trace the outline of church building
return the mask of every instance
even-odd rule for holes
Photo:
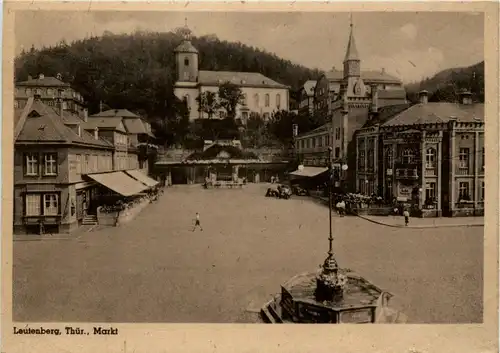
[[[174,93],[178,98],[186,101],[190,112],[190,120],[209,118],[207,114],[199,110],[197,99],[202,93],[209,91],[217,93],[220,85],[228,82],[239,87],[243,94],[243,101],[236,108],[236,118],[246,121],[252,112],[260,114],[264,119],[268,119],[274,111],[289,110],[289,87],[279,83],[259,73],[249,72],[211,71],[199,70],[199,51],[192,45],[190,31],[186,26],[183,36],[183,41],[175,50],[177,69],[177,80],[174,87]],[[222,115],[212,118],[223,117]]]

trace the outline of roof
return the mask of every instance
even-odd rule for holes
[[[213,85],[217,86],[223,83],[228,82],[240,86],[262,87],[275,88],[290,88],[287,86],[279,83],[259,73],[251,72],[242,72],[220,71],[203,71],[199,71],[199,77],[198,81],[202,84],[207,85]]]
[[[90,134],[82,129],[80,137],[76,132],[64,124],[63,119],[50,107],[35,99],[29,109],[29,113],[23,125],[15,142],[51,142],[78,143],[102,147],[112,147],[112,144],[102,139],[97,140]]]
[[[297,170],[290,173],[288,174],[295,176],[309,177],[313,177],[328,171],[328,168],[322,167],[311,167],[303,166]]]
[[[314,94],[315,87],[317,83],[317,81],[313,80],[309,80],[304,83],[303,88],[305,92],[308,96],[313,96]]]
[[[127,118],[122,120],[127,131],[128,132],[134,134],[148,134],[148,132],[142,121],[139,118],[135,119]]]
[[[329,122],[317,128],[307,132],[299,135],[298,138],[300,138],[312,135],[326,131],[330,129],[331,123],[332,122]]]
[[[403,82],[398,78],[392,75],[388,74],[383,70],[365,70],[361,72],[361,78],[367,83],[383,82],[386,83],[399,83]],[[330,81],[339,81],[343,80],[344,76],[343,71],[336,70],[332,70],[325,73],[325,77]]]
[[[351,24],[350,34],[348,44],[344,61],[350,61],[354,60],[359,61],[359,55],[355,44],[355,40],[353,32],[353,25]]]
[[[180,45],[175,48],[174,52],[194,53],[198,53],[198,50],[194,47],[190,41],[186,40],[180,44]]]
[[[55,86],[62,87],[68,87],[71,85],[68,83],[66,83],[54,77],[49,76],[45,76],[42,78],[31,79],[24,81],[18,82],[14,85],[19,86],[42,86],[51,87]]]
[[[122,123],[122,117],[99,117],[91,116],[83,125],[85,129],[92,129],[96,128],[103,129],[111,129],[125,133],[127,132],[124,127]]]
[[[15,108],[14,111],[14,128],[20,120],[23,112],[24,108]]]
[[[405,89],[401,88],[402,89],[388,90],[378,90],[378,98],[381,99],[406,99],[406,93]]]
[[[367,127],[372,126],[376,124],[383,124],[396,115],[405,110],[410,106],[408,103],[403,104],[391,105],[382,107],[378,109],[378,113],[375,119],[369,120],[365,123],[363,127]]]
[[[484,104],[472,104],[468,105],[453,103],[438,102],[436,103],[421,103],[413,105],[386,121],[382,126],[395,126],[421,124],[436,123],[445,123],[455,118],[459,122],[474,122],[479,121],[484,122]]]
[[[186,160],[211,160],[220,158],[221,159],[229,159],[254,160],[258,160],[258,156],[251,152],[245,151],[235,146],[214,144],[214,145],[203,151],[198,151],[193,153],[186,158]]]
[[[139,116],[133,113],[126,109],[111,109],[98,113],[90,116],[93,117],[124,117],[139,118]]]

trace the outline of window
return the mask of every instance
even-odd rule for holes
[[[338,140],[340,139],[340,128],[336,128],[335,131],[335,139]]]
[[[393,162],[393,151],[392,146],[390,146],[386,148],[385,161],[386,159],[386,167],[388,168],[392,168]]]
[[[183,72],[183,79],[185,80],[189,80],[189,72]]]
[[[16,100],[14,102],[14,108],[19,108],[19,102],[20,101]]]
[[[484,170],[485,166],[485,148],[482,148],[482,155],[481,160],[482,170]]]
[[[335,147],[335,158],[339,158],[340,154],[340,149],[339,147]]]
[[[44,175],[57,175],[57,154],[55,153],[48,153],[44,155]]]
[[[53,93],[53,89],[49,88],[47,89],[47,93],[50,97],[50,95],[53,95],[54,91]]]
[[[281,103],[281,98],[280,94],[277,94],[276,97],[276,105],[277,109],[280,109]]]
[[[327,135],[326,138],[326,146],[329,146],[330,144],[330,135]]]
[[[359,168],[363,169],[365,166],[365,150],[364,152],[363,150],[359,152],[359,157],[358,164]]]
[[[42,90],[40,88],[36,88],[38,89],[35,89],[35,94],[37,95],[41,95],[42,94]]]
[[[28,216],[37,216],[41,215],[41,195],[39,194],[26,194],[25,197],[25,215]]]
[[[318,140],[318,147],[322,147],[323,145],[323,137],[319,137],[317,138]]]
[[[462,200],[469,200],[469,183],[467,182],[460,182],[459,185],[459,201]]]
[[[189,59],[187,58],[184,59],[184,64],[185,66],[189,66]]]
[[[270,103],[270,98],[269,94],[266,94],[265,97],[265,107],[269,107]]]
[[[413,163],[414,157],[414,153],[412,149],[411,148],[407,148],[403,150],[402,156],[403,164],[409,164]]]
[[[25,160],[26,166],[25,175],[32,176],[38,175],[38,154],[32,153],[28,153],[26,154],[25,155]]]
[[[316,146],[316,138],[312,138],[311,141],[312,139],[312,148],[315,148]]]
[[[244,121],[248,120],[248,112],[242,112],[242,118]]]
[[[43,214],[46,215],[57,215],[58,213],[58,195],[56,194],[45,194],[43,195],[44,203],[44,207]]]
[[[425,189],[426,195],[426,200],[430,200],[435,198],[436,196],[436,183],[434,182],[429,182],[431,183],[426,183],[426,191]]]
[[[90,172],[90,168],[89,155],[86,154],[85,156],[84,165],[84,173],[88,173]]]
[[[426,168],[435,168],[435,162],[436,164],[435,158],[436,156],[435,149],[431,148],[428,148],[426,152]]]
[[[258,107],[260,102],[259,101],[259,95],[257,92],[254,96],[254,102],[256,107]]]
[[[95,172],[99,171],[98,158],[98,156],[97,155],[93,155],[93,171]]]
[[[373,149],[369,149],[367,155],[368,163],[368,167],[369,169],[373,169],[374,165],[374,151]]]
[[[76,174],[79,175],[82,173],[81,156],[82,155],[78,154],[76,156]]]
[[[245,106],[247,105],[247,95],[248,94],[244,93],[242,95],[242,105]]]
[[[481,188],[480,193],[481,197],[481,201],[484,201],[485,199],[485,183],[483,180],[481,183]]]
[[[32,94],[32,89],[30,88],[26,88],[25,92],[27,96],[31,96]]]
[[[469,167],[469,148],[460,148],[459,157],[459,168],[464,168],[464,169]]]

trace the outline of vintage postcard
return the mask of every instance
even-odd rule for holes
[[[494,352],[498,350],[497,272],[498,194],[498,5],[493,3],[246,3],[189,3],[21,2],[5,3],[3,49],[2,190],[2,352],[241,352]]]

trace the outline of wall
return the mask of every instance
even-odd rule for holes
[[[69,161],[69,182],[72,183],[83,181],[81,174],[105,172],[113,170],[113,152],[110,150],[78,148],[74,147],[69,149],[68,159]],[[88,160],[89,162],[88,168],[85,164],[85,156],[89,156]],[[93,162],[94,158],[96,158],[96,168],[94,167]],[[80,157],[80,167],[78,164],[78,154]]]

